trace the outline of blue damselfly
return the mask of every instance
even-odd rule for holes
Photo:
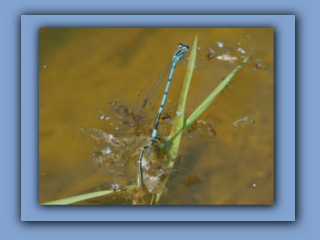
[[[149,92],[146,95],[142,102],[142,106],[141,111],[143,111],[147,104],[154,95],[155,97],[155,92],[161,84],[167,74],[165,73],[170,70],[169,78],[167,84],[161,103],[155,123],[151,138],[149,138],[145,145],[141,149],[138,161],[139,175],[139,182],[142,187],[143,185],[143,159],[146,165],[148,164],[151,157],[152,149],[157,146],[157,143],[161,141],[157,137],[157,131],[159,122],[164,106],[168,93],[173,74],[176,66],[184,57],[185,53],[188,51],[189,47],[186,45],[180,43],[177,48],[179,48],[174,55],[172,61],[164,71],[158,76],[160,77],[151,88]]]

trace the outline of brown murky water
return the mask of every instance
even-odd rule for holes
[[[79,126],[89,129],[101,129],[120,138],[129,138],[129,128],[116,119],[119,115],[112,111],[109,103],[119,96],[123,104],[128,106],[136,101],[136,95],[170,62],[179,42],[187,44],[191,47],[193,39],[197,34],[199,42],[198,58],[189,91],[185,116],[188,117],[193,111],[234,68],[247,56],[251,57],[225,90],[218,97],[183,137],[181,148],[181,157],[178,162],[186,165],[187,169],[173,172],[167,185],[168,191],[161,196],[160,204],[273,204],[274,198],[274,168],[274,130],[273,51],[273,29],[39,29],[39,202],[42,203],[72,196],[111,188],[110,183],[116,182],[122,185],[128,184],[126,166],[122,166],[118,173],[111,174],[107,171],[100,171],[92,160],[92,153],[95,146],[89,137],[80,133]],[[178,66],[174,74],[166,105],[171,111],[169,115],[174,115],[174,103],[178,99],[183,77],[186,70],[187,56]],[[82,204],[104,204],[103,198]],[[106,204],[123,204],[127,202],[115,199]],[[159,123],[164,129],[168,124],[163,120]],[[225,61],[235,56],[239,60]]]

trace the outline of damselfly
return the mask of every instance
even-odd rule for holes
[[[186,52],[188,51],[189,47],[186,45],[180,43],[178,46],[179,49],[176,52],[173,57],[172,63],[170,63],[171,67],[171,69],[169,77],[167,84],[158,113],[155,123],[151,138],[147,140],[147,142],[141,149],[138,161],[140,186],[143,186],[143,161],[144,159],[146,165],[148,164],[151,156],[152,150],[157,144],[159,142],[159,138],[157,138],[157,129],[161,114],[162,113],[167,96],[174,71],[177,64],[183,59]],[[142,110],[140,111],[143,111],[148,102],[154,93],[155,90],[160,86],[163,79],[159,79],[154,86],[150,89],[151,95],[149,92],[146,97],[146,98],[143,99]],[[166,74],[161,74],[160,77],[166,76]]]

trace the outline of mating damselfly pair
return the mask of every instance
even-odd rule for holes
[[[144,111],[144,109],[147,104],[153,96],[154,92],[161,83],[166,78],[168,77],[167,85],[164,93],[155,123],[153,131],[151,136],[146,143],[141,149],[138,160],[139,178],[139,185],[142,186],[144,185],[144,178],[143,167],[148,168],[148,166],[153,148],[159,147],[156,145],[161,141],[157,136],[158,125],[166,100],[174,72],[177,65],[184,57],[189,48],[188,46],[180,43],[178,46],[179,49],[174,54],[172,62],[168,65],[172,67],[170,68],[167,67],[168,71],[164,74],[160,74],[159,78],[143,100],[142,103],[141,111]],[[166,73],[170,73],[169,78]]]
[[[121,183],[121,185],[130,185],[130,182],[137,181],[137,169],[139,170],[138,175],[138,186],[146,186],[150,193],[164,192],[164,188],[158,180],[163,175],[181,168],[181,167],[170,169],[165,167],[157,149],[160,138],[157,136],[164,136],[172,126],[171,118],[169,108],[164,108],[170,85],[176,65],[184,58],[185,54],[188,50],[188,46],[183,44],[179,44],[171,62],[153,79],[148,84],[139,94],[136,103],[126,102],[118,96],[115,100],[110,102],[110,108],[117,115],[110,115],[100,111],[100,117],[101,121],[106,121],[113,125],[115,131],[112,132],[99,129],[78,127],[81,132],[92,137],[94,148],[91,158],[98,171],[102,172],[113,183]],[[161,95],[163,95],[158,114],[151,115],[155,106]],[[165,113],[164,117],[160,116]],[[164,91],[165,84],[167,85]]]

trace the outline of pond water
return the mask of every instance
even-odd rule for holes
[[[135,160],[152,129],[159,105],[159,99],[140,125],[127,115],[126,109],[136,111],[137,96],[151,80],[167,66],[180,43],[188,44],[190,48],[196,35],[198,36],[198,47],[196,64],[187,99],[185,118],[189,116],[223,79],[247,57],[248,61],[223,91],[189,129],[183,133],[179,154],[176,165],[188,167],[181,170],[171,172],[169,181],[165,187],[167,191],[162,194],[159,204],[170,205],[184,204],[193,205],[271,205],[274,201],[274,62],[273,29],[264,28],[174,29],[39,29],[39,204],[76,195],[134,184],[138,170]],[[176,68],[159,128],[159,136],[162,140],[169,134],[185,73],[190,50]],[[114,137],[120,144],[111,158],[107,146],[101,147],[107,141],[91,138],[104,135]],[[131,204],[130,200],[115,196],[110,202],[102,198],[84,201],[80,204]]]

